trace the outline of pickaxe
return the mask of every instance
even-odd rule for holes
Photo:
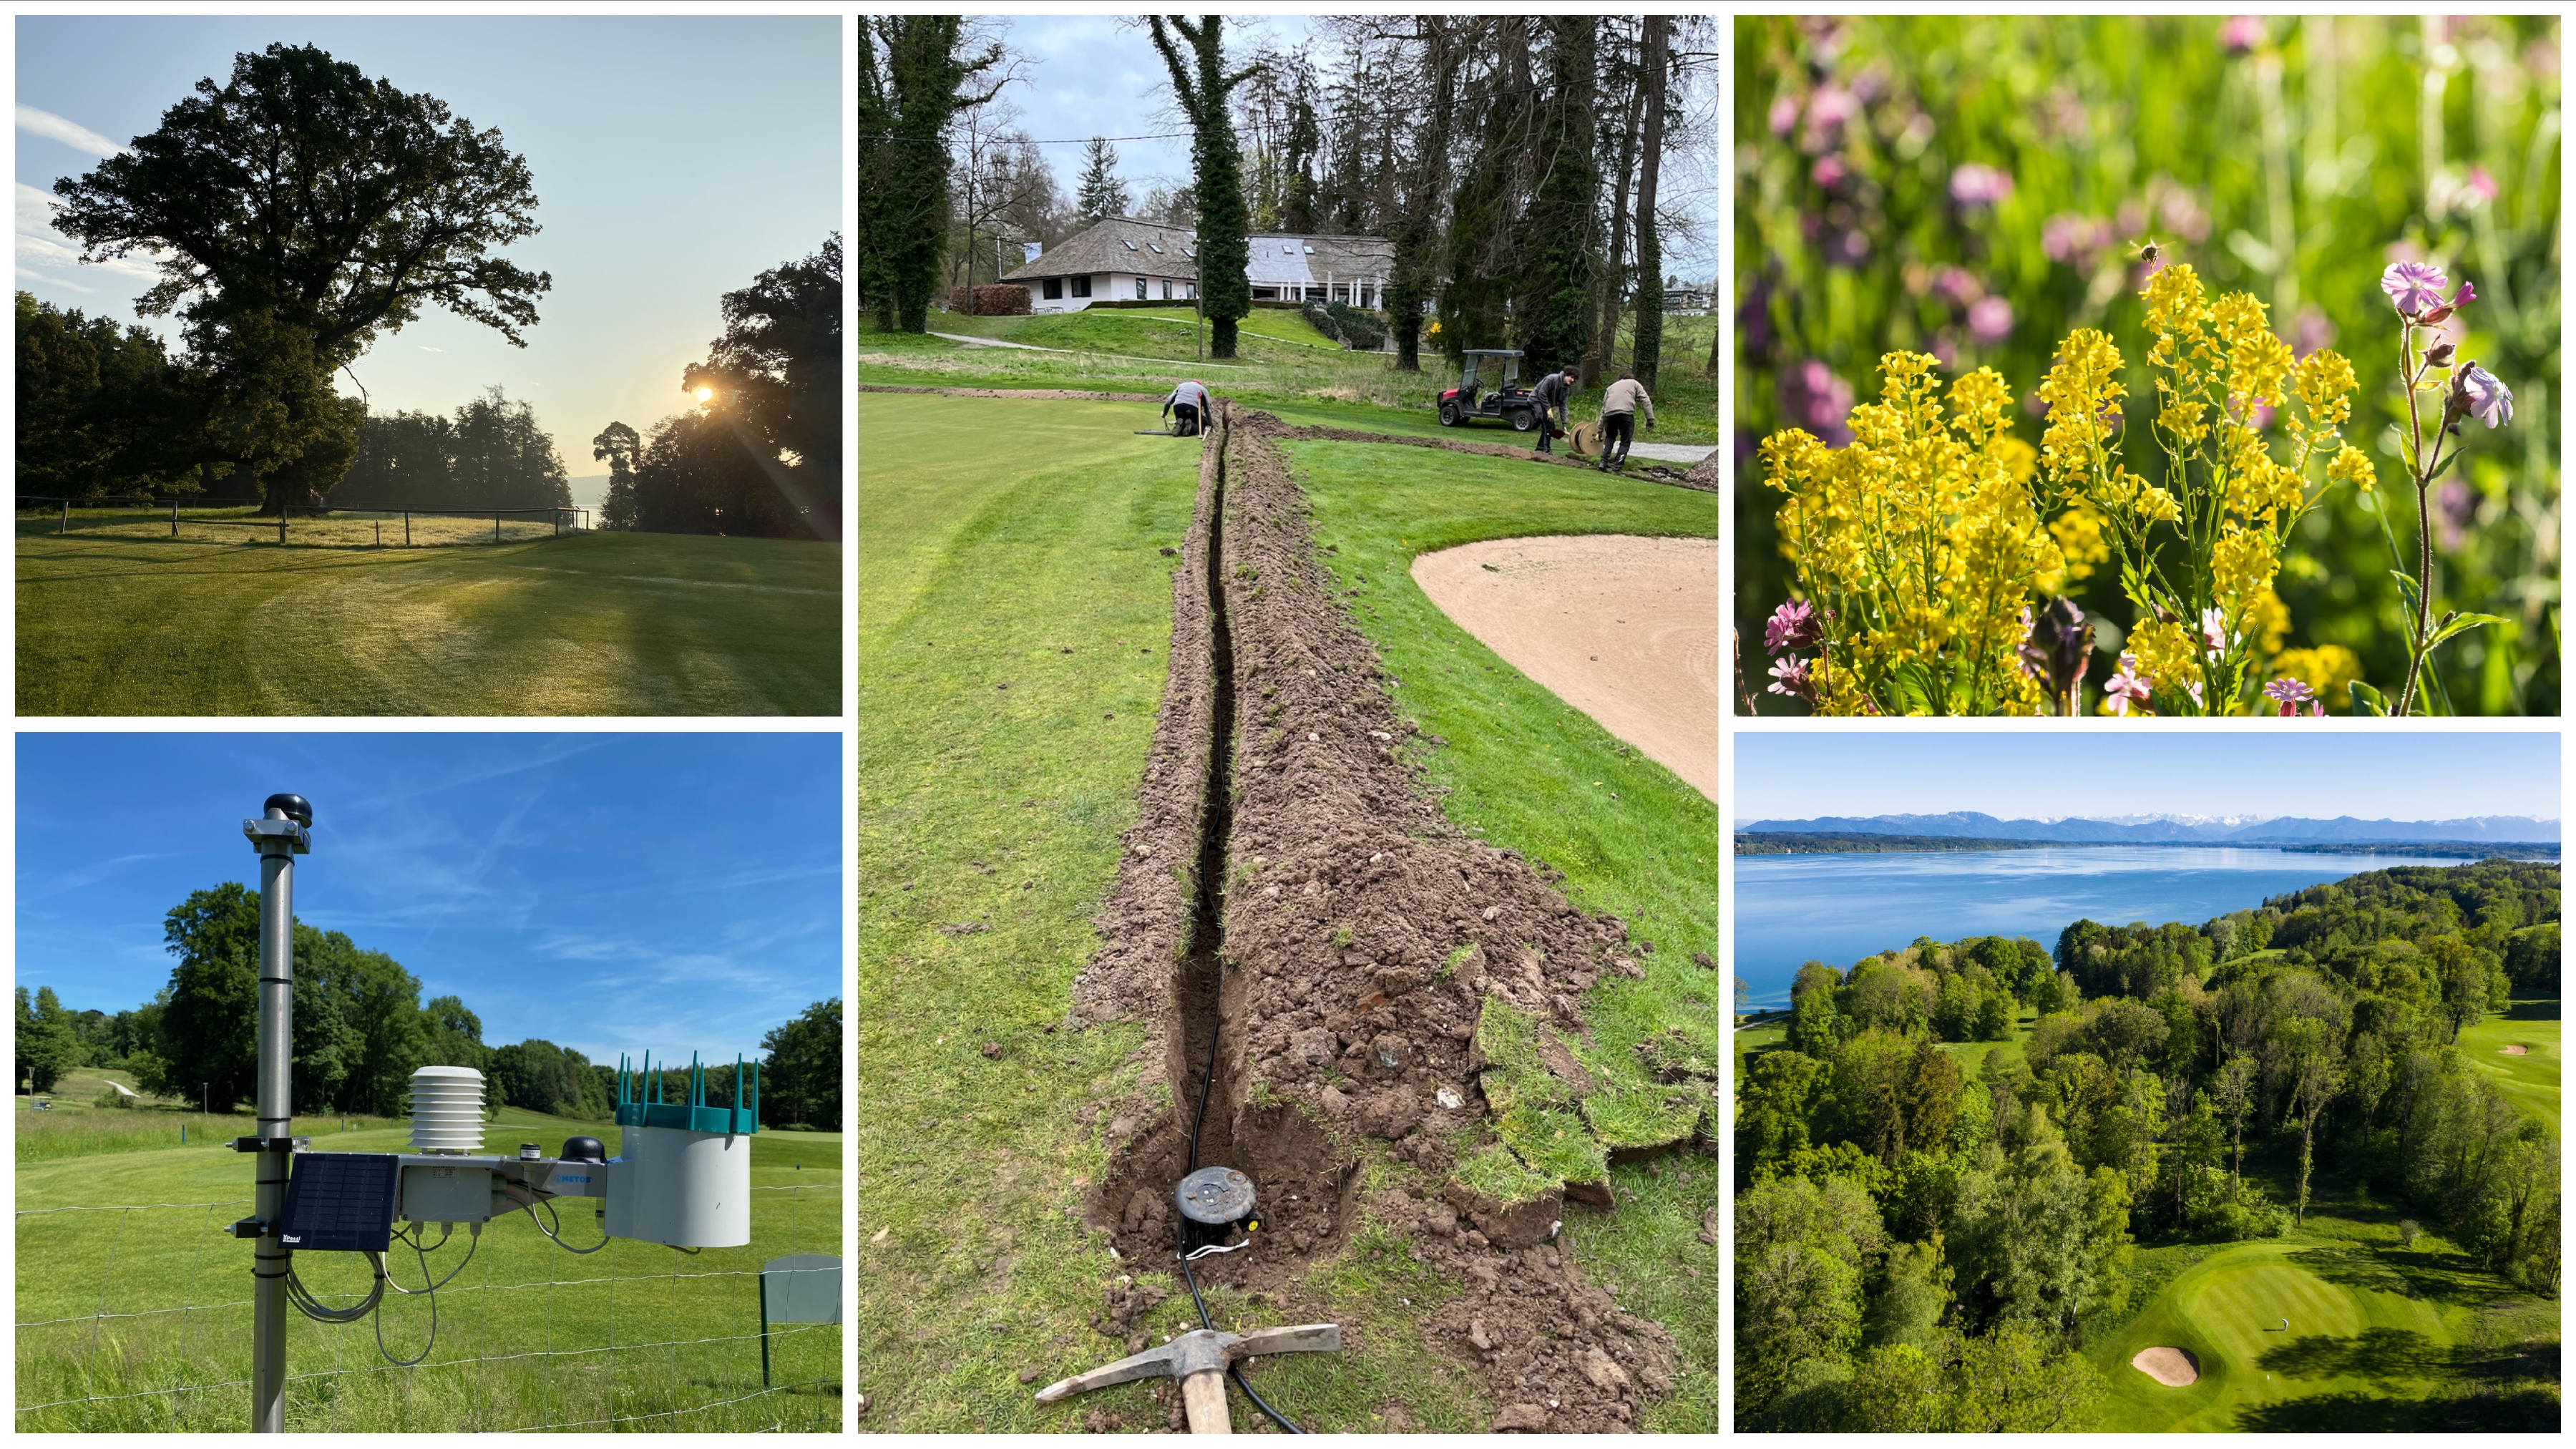
[[[1223,1378],[1227,1368],[1239,1359],[1288,1352],[1338,1351],[1341,1347],[1340,1325],[1330,1323],[1257,1329],[1240,1335],[1205,1329],[1189,1332],[1163,1345],[1047,1386],[1036,1394],[1037,1403],[1052,1403],[1089,1390],[1136,1380],[1167,1375],[1179,1379],[1190,1430],[1198,1434],[1226,1434],[1232,1432]]]

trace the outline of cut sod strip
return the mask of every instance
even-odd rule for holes
[[[1598,535],[1492,541],[1421,555],[1411,565],[1412,578],[1448,617],[1525,674],[1716,801],[1719,786],[1717,723],[1727,708],[1718,541]]]

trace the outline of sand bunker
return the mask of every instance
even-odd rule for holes
[[[2528,1049],[2524,1044],[2506,1044],[2499,1049],[2503,1054],[2520,1055],[2528,1055]]]
[[[1603,535],[1516,539],[1467,545],[1416,557],[1411,576],[1450,618],[1526,675],[1714,800],[1719,790],[1718,723],[1728,704],[1723,670],[1724,616],[1719,586],[1720,545],[1716,540]]]
[[[2195,1383],[2199,1375],[2199,1366],[2195,1355],[2184,1349],[2160,1346],[2143,1349],[2130,1360],[2133,1366],[2166,1387],[2181,1387]]]

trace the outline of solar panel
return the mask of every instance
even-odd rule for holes
[[[280,1241],[287,1248],[308,1251],[388,1251],[400,1161],[395,1154],[331,1153],[298,1153],[293,1156]]]

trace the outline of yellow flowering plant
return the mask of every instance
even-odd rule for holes
[[[2245,714],[2258,696],[2258,662],[2278,648],[2287,617],[2272,589],[2291,531],[2329,488],[2346,481],[2367,492],[2374,482],[2372,462],[2342,438],[2356,376],[2345,357],[2324,348],[2299,361],[2268,326],[2264,305],[2248,293],[2229,293],[2211,302],[2192,267],[2176,263],[2155,270],[2144,293],[2157,400],[2150,431],[2166,459],[2161,484],[2130,471],[2123,456],[2124,363],[2118,348],[2103,332],[2080,328],[2063,342],[2039,391],[2049,420],[2041,448],[2043,506],[2099,515],[2099,534],[2137,616],[2107,702],[2170,714]],[[2285,707],[2312,700],[2314,691],[2273,683],[2270,697]],[[2282,422],[2287,458],[2276,457],[2265,429]]]
[[[1941,390],[1934,357],[1899,351],[1882,358],[1882,400],[1851,410],[1852,444],[1839,450],[1796,428],[1767,438],[1760,447],[1768,483],[1788,496],[1778,515],[1784,546],[1797,561],[1804,596],[1774,616],[1766,639],[1774,652],[1789,651],[1772,669],[1772,691],[1806,700],[1827,715],[2036,713],[2045,702],[2040,683],[2017,667],[2015,651],[2028,635],[2027,604],[2034,591],[2054,592],[2066,569],[2062,548],[2036,511],[2034,449],[2012,435],[2014,398],[1998,373],[1978,369]]]
[[[1852,444],[1837,450],[1796,428],[1767,438],[1760,449],[1767,484],[1787,495],[1777,522],[1801,592],[1768,621],[1772,692],[1806,700],[1821,713],[2074,714],[2094,647],[2094,625],[2061,589],[2101,565],[2112,565],[2135,616],[2101,702],[2107,713],[2245,714],[2267,700],[2282,713],[2319,708],[2308,682],[2278,672],[2290,660],[2335,683],[2352,684],[2357,661],[2344,649],[2283,652],[2289,614],[2273,588],[2293,528],[2335,485],[2374,486],[2371,460],[2341,437],[2356,379],[2349,361],[2327,349],[2300,360],[2269,329],[2263,304],[2243,292],[2210,299],[2190,266],[2162,265],[2144,291],[2157,399],[2150,430],[2165,459],[2160,482],[2131,471],[2124,458],[2126,363],[2110,336],[2088,327],[2066,336],[2038,393],[2047,419],[2037,451],[2012,436],[2014,398],[1999,376],[1984,368],[1956,380],[1942,409],[1933,358],[1901,351],[1882,358],[1883,399],[1851,411]],[[2277,422],[2282,456],[2266,433]]]

